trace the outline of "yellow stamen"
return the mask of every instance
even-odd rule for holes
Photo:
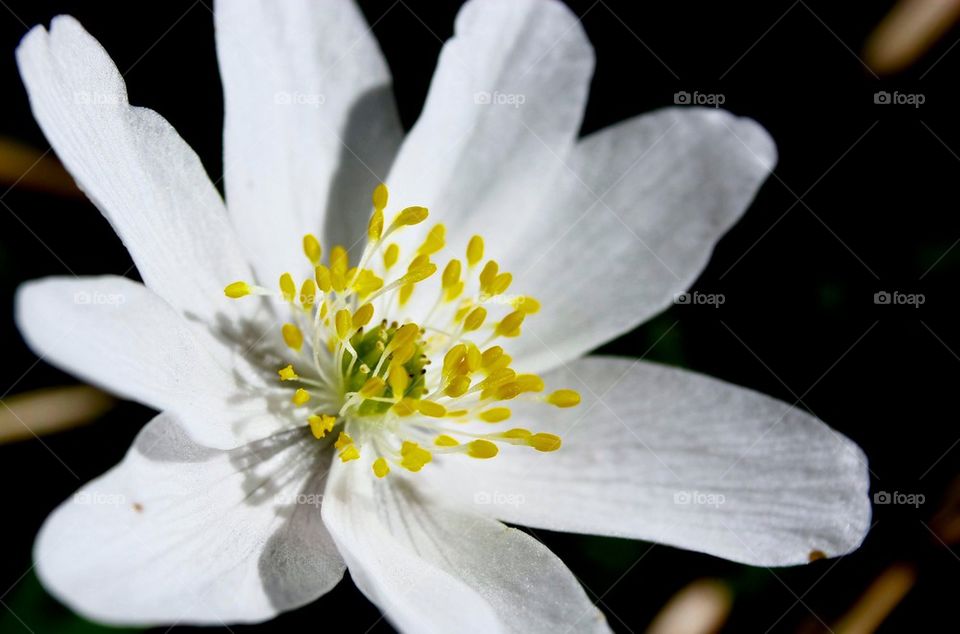
[[[249,295],[254,291],[248,283],[241,281],[237,281],[226,286],[223,293],[229,298],[236,299]]]
[[[547,402],[557,407],[564,408],[572,407],[577,405],[582,401],[579,393],[573,390],[567,389],[561,389],[555,391],[549,395],[546,399]]]
[[[308,417],[308,421],[312,434],[316,439],[320,439],[324,438],[326,434],[332,431],[336,421],[335,417],[327,415],[312,415]]]
[[[351,444],[345,448],[340,452],[339,457],[343,463],[344,463],[361,458],[359,451],[355,445]]]
[[[436,446],[449,447],[457,446],[460,444],[457,440],[450,436],[445,434],[437,436],[434,442]]]
[[[382,457],[375,459],[372,468],[374,473],[377,478],[383,478],[390,472],[390,468],[386,460]]]
[[[418,206],[411,206],[402,210],[393,221],[393,225],[396,227],[417,225],[422,222],[428,217],[429,213],[426,208]]]
[[[486,319],[487,313],[486,309],[482,307],[478,307],[471,311],[464,321],[463,327],[465,332],[471,332],[480,328]]]
[[[496,336],[511,337],[515,337],[519,335],[520,327],[525,318],[526,314],[520,311],[514,311],[502,319],[497,325],[495,329]]]
[[[353,439],[349,435],[342,431],[338,434],[338,438],[334,445],[335,449],[341,449],[349,445],[353,444]]]
[[[331,278],[331,273],[328,267],[321,265],[315,266],[315,279],[320,290],[324,293],[326,293],[330,291],[332,287]]]
[[[421,447],[417,443],[409,441],[404,441],[401,448],[401,466],[413,472],[417,472],[424,466],[432,461],[432,454]]]
[[[511,410],[506,407],[495,407],[480,413],[480,418],[484,421],[490,423],[496,423],[501,422],[507,419],[511,416]]]
[[[354,329],[358,329],[368,324],[372,319],[374,312],[374,307],[370,304],[364,304],[355,312],[352,318],[352,325]]]
[[[468,264],[471,267],[475,266],[483,257],[484,251],[484,242],[482,237],[478,235],[474,235],[469,242],[466,251],[466,256]]]
[[[421,400],[417,402],[418,411],[426,416],[438,418],[443,417],[446,413],[446,409],[442,404],[427,400]]]
[[[535,433],[527,439],[528,444],[538,451],[545,452],[550,452],[558,450],[561,446],[561,437],[547,433]]]
[[[314,267],[319,264],[322,254],[322,248],[317,238],[312,234],[306,234],[303,238],[303,249],[304,253]]]
[[[368,224],[367,234],[370,241],[374,242],[380,239],[383,233],[384,221],[384,216],[382,208],[377,208],[373,213]]]
[[[303,341],[304,341],[302,332],[298,326],[290,323],[287,323],[283,325],[281,330],[284,341],[288,347],[298,352],[302,349]]]
[[[385,270],[390,270],[396,263],[399,257],[399,246],[395,243],[390,243],[384,252],[383,258]]]
[[[337,335],[341,340],[346,339],[350,332],[352,324],[352,317],[348,309],[339,309],[335,315],[335,324]]]
[[[297,406],[301,406],[305,404],[310,400],[311,396],[306,390],[302,388],[298,388],[294,394],[292,398],[292,402]]]
[[[281,275],[279,281],[279,285],[283,299],[288,302],[293,302],[296,296],[296,286],[292,277],[288,272]]]
[[[499,448],[493,443],[487,440],[479,439],[470,442],[467,446],[467,454],[471,457],[481,459],[487,459],[495,457],[499,453]]]
[[[375,188],[372,195],[372,203],[375,210],[384,210],[388,202],[388,188],[384,183],[380,183]]]
[[[439,251],[445,246],[445,238],[446,230],[444,224],[436,224],[430,231],[424,241],[418,249],[418,255],[430,255]]]
[[[312,279],[306,279],[301,287],[300,296],[300,302],[304,309],[308,311],[312,310],[317,296],[317,287],[315,281]]]
[[[295,380],[299,378],[292,365],[287,365],[287,366],[279,370],[278,373],[281,381],[290,381]]]

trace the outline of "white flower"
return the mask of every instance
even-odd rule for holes
[[[577,139],[594,58],[577,18],[559,3],[545,0],[475,0],[464,7],[442,55],[420,120],[404,139],[393,107],[388,70],[358,9],[350,1],[221,1],[216,8],[216,36],[226,102],[225,205],[194,153],[158,114],[128,104],[122,77],[99,44],[68,16],[29,32],[17,55],[34,113],[54,149],[130,250],[146,285],[116,277],[44,280],[24,285],[17,297],[17,320],[28,341],[44,358],[94,383],[162,411],[141,433],[125,460],[52,513],[35,547],[38,573],[50,591],[86,617],[115,624],[257,622],[315,600],[339,582],[346,566],[360,589],[401,629],[423,631],[552,631],[558,626],[603,630],[607,626],[569,570],[537,541],[500,523],[653,540],[757,565],[804,564],[813,554],[842,555],[859,546],[869,522],[865,460],[858,447],[809,415],[759,394],[695,374],[644,362],[582,355],[656,314],[699,275],[716,240],[736,221],[775,162],[775,147],[757,123],[714,110],[668,108]],[[335,244],[351,245],[355,271]]]

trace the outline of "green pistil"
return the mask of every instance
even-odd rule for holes
[[[367,331],[360,330],[350,339],[350,343],[357,352],[358,358],[351,371],[349,354],[344,360],[341,369],[346,379],[345,383],[347,392],[357,392],[365,384],[374,368],[379,364],[384,352],[392,340],[399,326],[396,322],[388,323],[384,321]],[[420,339],[413,355],[403,366],[411,380],[404,396],[414,398],[421,398],[426,392],[424,376],[428,360],[423,351],[423,343]],[[378,401],[365,400],[357,410],[358,416],[370,416],[384,413],[391,407],[391,403]],[[389,385],[383,397],[390,399],[395,397]],[[389,362],[385,360],[384,367]]]

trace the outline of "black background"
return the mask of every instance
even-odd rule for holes
[[[913,629],[926,619],[952,619],[960,560],[927,528],[958,471],[956,398],[960,343],[956,314],[960,229],[954,196],[960,167],[960,137],[953,89],[960,65],[956,29],[906,73],[878,80],[858,58],[864,40],[891,3],[843,2],[669,3],[601,1],[572,2],[597,52],[597,66],[583,129],[584,134],[654,108],[671,105],[677,91],[723,94],[726,109],[761,121],[779,145],[780,163],[747,213],[722,241],[694,289],[726,296],[723,307],[676,306],[629,335],[605,346],[603,351],[677,364],[753,388],[804,407],[859,443],[870,459],[873,491],[924,493],[923,506],[875,506],[874,528],[861,551],[842,559],[779,570],[752,569],[701,555],[631,541],[537,533],[575,571],[619,631],[641,631],[669,596],[697,577],[714,576],[728,580],[737,593],[729,631],[815,631],[836,620],[889,562],[920,561],[920,583],[885,624],[885,631]],[[208,1],[143,3],[4,0],[0,10],[0,134],[48,148],[31,116],[12,53],[27,27],[69,12],[102,42],[126,76],[131,102],[157,109],[198,152],[212,177],[221,175],[222,102]],[[125,403],[92,427],[0,448],[3,517],[0,598],[24,620],[23,625],[0,605],[3,631],[78,628],[64,610],[38,592],[30,569],[32,540],[46,513],[81,484],[118,462],[150,411]],[[12,322],[12,293],[23,280],[54,274],[136,274],[119,240],[90,203],[12,188],[0,195],[0,328],[2,332],[1,394],[72,382],[71,378],[42,363],[25,347]],[[401,118],[407,128],[416,120],[442,43],[451,33],[458,2],[360,2],[391,66]],[[270,626],[323,628],[342,619],[354,630],[390,628],[348,580],[316,604],[278,618]],[[925,294],[922,307],[876,305],[873,294],[881,290]],[[878,90],[924,94],[923,106],[875,104]]]

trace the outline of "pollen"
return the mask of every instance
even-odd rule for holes
[[[276,377],[296,411],[291,413],[324,448],[331,445],[341,462],[367,464],[376,478],[384,478],[396,467],[416,474],[436,461],[465,459],[509,459],[500,448],[512,444],[519,451],[553,452],[562,449],[562,438],[546,431],[517,427],[505,430],[504,420],[536,418],[521,402],[544,408],[577,406],[581,395],[563,386],[548,386],[544,378],[528,372],[510,356],[512,340],[522,335],[523,324],[543,310],[539,301],[529,295],[513,294],[514,275],[487,254],[487,246],[480,235],[471,236],[463,252],[445,256],[448,241],[464,244],[441,223],[426,223],[431,213],[425,206],[409,206],[397,211],[389,209],[390,193],[383,183],[373,189],[365,246],[358,252],[336,244],[325,250],[317,233],[301,235],[301,256],[292,248],[290,264],[300,266],[281,276],[277,285],[236,281],[223,288],[225,297],[236,300],[253,295],[275,302],[288,312],[279,328],[284,347]]]

